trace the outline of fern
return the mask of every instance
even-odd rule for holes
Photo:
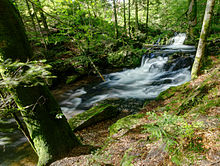
[[[145,133],[149,133],[150,135],[149,137],[151,141],[159,140],[161,139],[163,143],[167,144],[166,145],[166,149],[171,157],[172,162],[180,166],[181,156],[184,149],[184,145],[188,144],[183,140],[187,140],[189,141],[189,145],[191,145],[193,140],[192,139],[194,135],[196,129],[200,128],[203,124],[201,122],[197,122],[192,124],[189,124],[182,116],[172,115],[174,114],[169,114],[165,112],[161,115],[157,115],[157,114],[153,112],[151,113],[147,113],[149,121],[150,120],[152,120],[152,123],[146,124],[143,127],[143,132]]]

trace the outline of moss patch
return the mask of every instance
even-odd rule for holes
[[[115,116],[119,114],[119,112],[116,107],[109,104],[105,105],[106,104],[101,104],[93,107],[87,111],[84,112],[75,116],[69,120],[69,123],[71,127],[74,131],[80,130],[87,127],[97,123],[98,122],[108,119]]]
[[[144,117],[144,114],[141,114],[137,113],[139,114],[130,115],[118,120],[118,121],[111,126],[110,125],[109,131],[110,129],[110,136],[112,136],[112,135],[117,133],[120,130],[125,129],[123,130],[128,130],[132,128],[132,126],[137,125],[139,122],[140,124],[140,119]]]
[[[79,76],[77,75],[71,75],[73,76],[68,76],[66,82],[66,84],[70,84],[77,80]]]

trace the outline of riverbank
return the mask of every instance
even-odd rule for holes
[[[73,157],[67,157],[52,164],[52,166],[59,165],[135,165],[218,165],[220,161],[220,145],[219,138],[220,132],[219,128],[220,104],[220,64],[219,55],[210,57],[213,61],[211,68],[206,67],[203,74],[196,79],[180,86],[171,88],[160,94],[156,100],[146,103],[140,113],[123,118],[117,121],[113,119],[102,122],[77,132],[77,135],[82,138],[82,143],[100,147],[90,154]]]

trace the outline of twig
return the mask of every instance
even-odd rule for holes
[[[105,82],[105,80],[101,73],[100,73],[98,69],[93,62],[90,56],[88,54],[88,59],[89,59],[94,68],[97,72],[104,82]]]

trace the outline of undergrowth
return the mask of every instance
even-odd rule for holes
[[[168,152],[171,157],[171,161],[176,164],[179,165],[183,162],[184,158],[184,154],[186,153],[191,154],[188,152],[192,151],[197,152],[203,152],[204,150],[199,142],[199,139],[195,139],[194,137],[195,135],[195,131],[200,129],[203,127],[203,123],[201,121],[189,123],[184,117],[171,114],[167,113],[169,112],[165,112],[162,114],[157,114],[153,112],[148,112],[147,115],[149,120],[154,121],[151,123],[145,124],[143,127],[143,132],[146,133],[150,133],[149,140],[155,142],[153,141],[161,140],[166,146],[165,150]]]

